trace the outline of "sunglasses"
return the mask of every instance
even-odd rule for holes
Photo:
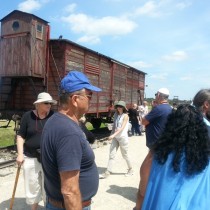
[[[116,108],[123,108],[123,106],[117,105]]]
[[[52,105],[52,103],[46,102],[43,104],[48,105]]]
[[[87,95],[87,94],[82,95],[84,94],[79,95],[87,98],[90,100],[91,100],[92,96],[92,94]]]
[[[92,96],[92,93],[88,94],[90,95],[84,94],[74,94],[77,96],[81,96],[86,98],[90,100],[91,100]],[[73,95],[69,97],[75,96]]]

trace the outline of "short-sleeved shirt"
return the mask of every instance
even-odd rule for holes
[[[186,171],[186,167],[184,154],[181,155],[180,162],[180,170],[177,174],[173,169],[172,164],[174,156],[174,153],[170,153],[165,163],[160,165],[154,158],[153,160],[148,181],[147,188],[142,207],[141,210],[204,210],[208,210],[210,205],[210,168],[210,162],[203,171],[192,176],[187,176],[185,172]]]
[[[151,149],[154,144],[159,138],[165,127],[165,125],[167,121],[168,115],[171,113],[172,109],[170,105],[168,104],[161,104],[156,106],[145,116],[145,119],[150,122],[149,123],[146,127],[146,145]]]
[[[138,123],[138,120],[139,114],[137,110],[138,109],[130,108],[129,111],[129,120],[133,123]]]
[[[60,113],[55,113],[49,120],[46,124],[44,128],[42,137],[41,142],[41,156],[42,164],[45,176],[45,188],[47,196],[51,198],[56,200],[63,201],[63,197],[61,191],[61,185],[59,172],[79,170],[80,171],[79,178],[79,182],[80,190],[82,197],[82,201],[90,200],[96,193],[98,189],[99,179],[98,171],[95,162],[95,157],[93,152],[84,134],[78,124],[66,116]]]
[[[21,119],[20,130],[19,128],[18,135],[20,135],[24,140],[25,138],[24,149],[24,154],[29,157],[36,157],[36,149],[39,149],[40,147],[41,136],[43,128],[47,120],[52,116],[54,112],[52,111],[50,111],[48,115],[43,119],[41,119],[37,116],[35,114],[33,111],[29,111],[25,113],[24,114]]]

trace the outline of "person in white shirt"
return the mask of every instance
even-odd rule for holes
[[[140,119],[141,118],[142,120],[144,116],[148,114],[149,110],[148,112],[148,105],[147,101],[143,101],[143,104],[138,107]],[[143,125],[141,125],[141,132],[144,132],[145,130],[145,126]]]
[[[121,153],[123,157],[126,161],[128,168],[128,170],[125,176],[132,176],[133,174],[132,164],[128,155],[128,132],[129,118],[127,112],[126,105],[124,101],[118,101],[115,105],[116,113],[115,111],[114,118],[114,122],[112,131],[110,137],[109,135],[109,140],[113,140],[110,146],[110,151],[108,165],[107,169],[104,174],[99,177],[102,178],[106,178],[112,173],[112,169],[114,161],[117,151],[120,146]]]

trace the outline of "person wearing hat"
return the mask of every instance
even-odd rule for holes
[[[145,127],[146,137],[146,145],[149,149],[149,151],[142,164],[140,168],[140,178],[139,189],[137,195],[136,205],[133,209],[141,209],[141,207],[144,197],[150,172],[153,156],[152,151],[153,147],[158,140],[163,131],[164,131],[168,116],[171,113],[172,109],[168,102],[169,92],[170,91],[166,88],[160,88],[155,95],[155,101],[157,104],[147,115],[142,118],[142,123]]]
[[[61,210],[65,209],[82,210],[89,210],[91,207],[91,199],[97,193],[99,181],[99,176],[93,151],[85,135],[79,125],[79,121],[81,118],[88,110],[90,102],[93,92],[99,92],[101,89],[91,84],[86,75],[81,72],[72,70],[62,80],[60,86],[59,107],[59,111],[53,115],[45,125],[41,141],[41,156],[43,169],[45,176],[45,187],[47,199],[46,205],[46,209],[51,210]]]
[[[132,164],[128,155],[128,133],[129,117],[128,117],[126,105],[124,101],[117,101],[119,102],[115,103],[115,107],[116,111],[114,115],[114,120],[113,127],[110,137],[109,135],[109,140],[112,140],[110,147],[110,151],[108,165],[107,169],[104,174],[101,175],[100,178],[106,178],[113,172],[112,170],[115,157],[118,149],[120,148],[121,153],[123,157],[126,161],[128,168],[128,172],[124,175],[128,176],[132,176],[133,174]]]
[[[26,203],[31,206],[31,210],[36,210],[38,207],[38,203],[43,199],[45,203],[45,196],[43,184],[43,176],[41,164],[39,161],[39,153],[41,137],[42,131],[45,124],[48,119],[53,115],[53,111],[51,109],[51,105],[55,105],[57,102],[53,100],[50,94],[45,92],[41,92],[43,93],[38,94],[37,99],[33,104],[35,105],[35,109],[27,112],[23,115],[21,119],[20,128],[17,134],[17,147],[18,155],[16,161],[18,165],[23,165],[23,170],[25,186],[26,198]]]

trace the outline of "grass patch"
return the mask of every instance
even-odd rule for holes
[[[4,120],[0,120],[0,147],[4,147],[12,145],[14,145],[15,132],[14,130],[15,122],[13,121],[10,122],[9,127],[5,128],[1,126],[6,126],[8,123],[8,121]],[[86,126],[88,129],[89,130],[94,130],[94,129],[91,123],[87,121]],[[107,127],[108,126],[104,123],[101,123],[100,129],[101,128]]]
[[[4,147],[12,145],[14,145],[14,140],[15,136],[14,125],[15,125],[14,121],[11,121],[8,127],[6,128],[5,128],[1,126],[6,126],[8,123],[8,121],[4,120],[0,120],[0,147]]]
[[[95,130],[94,129],[91,123],[90,122],[86,122],[86,124],[85,124],[87,128],[87,129],[91,131],[91,130]],[[101,123],[100,129],[101,128],[107,127],[106,123]]]

